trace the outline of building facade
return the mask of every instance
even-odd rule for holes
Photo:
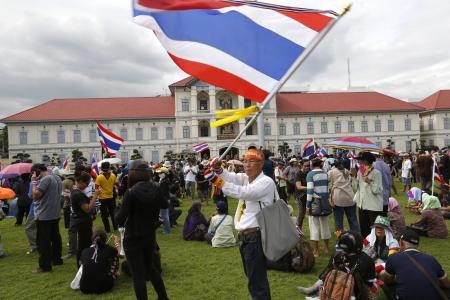
[[[209,145],[208,156],[219,156],[245,126],[247,121],[243,119],[218,128],[211,128],[210,124],[216,120],[215,111],[223,109],[241,109],[255,104],[250,100],[193,78],[189,77],[169,86],[172,95],[163,97],[55,99],[1,120],[8,128],[10,158],[18,153],[28,153],[34,162],[48,162],[49,157],[57,156],[62,160],[75,149],[82,151],[85,157],[101,156],[101,148],[98,142],[95,119],[125,140],[118,155],[123,161],[127,161],[135,149],[147,160],[156,162],[164,160],[164,155],[169,151],[176,153],[191,152],[194,145],[206,141]],[[449,145],[450,124],[446,114],[450,112],[450,95],[441,95],[449,104],[447,109],[428,109],[416,103],[410,103],[375,92],[341,92],[319,93],[292,92],[278,94],[263,111],[265,148],[276,152],[280,144],[287,143],[296,155],[311,136],[320,145],[342,136],[353,136],[366,137],[381,147],[389,145],[398,151],[408,151],[417,149],[423,141],[440,146]],[[239,157],[249,146],[258,144],[257,126],[255,122],[244,134],[231,151],[230,157]],[[434,127],[420,126],[426,123]]]

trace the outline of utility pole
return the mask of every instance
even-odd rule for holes
[[[347,69],[348,73],[348,90],[350,90],[351,86],[351,75],[350,64],[350,60],[351,59],[347,58],[347,67],[348,71]]]

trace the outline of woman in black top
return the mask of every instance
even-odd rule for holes
[[[162,279],[160,273],[156,271],[152,264],[152,254],[156,245],[156,241],[155,230],[158,223],[160,208],[168,208],[167,198],[163,197],[157,184],[149,181],[151,177],[151,171],[147,163],[142,160],[135,160],[132,165],[129,171],[128,184],[129,189],[125,193],[122,204],[116,215],[116,220],[120,227],[125,227],[125,230],[123,243],[126,257],[132,274],[135,293],[137,299],[148,299],[147,295],[146,278],[150,279],[157,294],[159,299],[168,299],[163,280]]]
[[[79,269],[81,252],[86,248],[90,247],[92,243],[91,236],[92,238],[92,219],[90,213],[94,206],[97,195],[95,191],[91,198],[89,198],[82,192],[89,184],[91,180],[91,176],[87,172],[82,172],[76,179],[76,188],[72,190],[70,198],[71,198],[71,204],[70,227],[75,227],[78,235],[77,265]]]
[[[83,250],[81,256],[81,263],[83,267],[82,275],[80,281],[80,289],[83,293],[90,294],[94,293],[98,294],[106,292],[112,289],[114,281],[117,277],[119,266],[119,262],[118,251],[114,248],[106,244],[106,232],[103,230],[96,230],[92,237],[93,242],[92,246]]]

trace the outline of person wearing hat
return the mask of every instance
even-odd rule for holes
[[[375,220],[377,216],[383,214],[383,197],[382,176],[380,172],[374,168],[372,164],[376,160],[373,154],[369,152],[360,152],[356,159],[359,161],[359,168],[358,172],[354,167],[351,172],[353,179],[352,184],[353,188],[356,192],[354,199],[359,209],[359,222],[362,236],[367,236],[370,232]]]
[[[408,153],[405,153],[403,157],[402,165],[401,170],[401,176],[403,184],[404,185],[403,192],[405,192],[411,188],[412,174],[412,163],[411,161]]]
[[[300,170],[298,166],[298,160],[294,157],[289,160],[289,166],[286,167],[283,172],[283,176],[288,180],[286,181],[287,187],[287,197],[286,201],[289,202],[291,196],[294,196],[295,190],[295,185],[297,176]]]
[[[110,171],[110,162],[103,162],[101,165],[101,169],[102,173],[97,176],[95,183],[95,189],[99,191],[98,198],[100,202],[100,206],[101,216],[105,231],[110,234],[111,230],[108,217],[110,216],[112,224],[114,230],[117,230],[117,225],[114,219],[115,209],[116,205],[114,195],[114,191],[116,184],[118,187],[118,182],[116,182],[116,175]]]
[[[400,252],[394,254],[388,257],[384,270],[380,272],[379,276],[385,283],[382,287],[389,299],[447,299],[450,294],[450,281],[439,262],[432,256],[421,252],[417,249],[420,241],[419,236],[415,231],[407,229],[400,235]]]
[[[441,206],[439,200],[436,196],[432,196],[425,193],[422,196],[422,203],[423,205],[421,214],[421,218],[417,221],[411,224],[411,228],[421,235],[422,235],[434,238],[448,238],[448,230],[444,219],[441,210],[440,211]]]
[[[187,196],[191,196],[191,197],[193,201],[195,196],[196,176],[198,172],[198,168],[197,166],[193,164],[193,159],[188,157],[187,161],[187,165],[183,168],[183,172],[184,176],[186,193]]]
[[[244,266],[244,271],[248,280],[248,289],[252,299],[271,299],[269,283],[267,275],[267,265],[266,258],[263,251],[260,228],[256,216],[260,211],[262,207],[272,204],[276,193],[276,186],[274,181],[263,173],[264,159],[264,155],[261,150],[253,149],[248,149],[244,156],[244,173],[230,173],[222,168],[218,158],[212,159],[210,163],[210,169],[205,172],[205,178],[210,181],[213,185],[221,189],[225,195],[235,198],[239,200],[234,219],[235,227],[238,232],[239,246],[242,262]]]
[[[370,234],[365,238],[364,243],[364,247],[363,251],[370,256],[375,260],[376,265],[380,265],[384,263],[389,255],[393,254],[399,250],[399,246],[398,242],[394,237],[392,231],[390,227],[390,220],[386,217],[382,216],[378,216],[375,221],[372,229]]]
[[[286,183],[286,179],[283,174],[285,167],[285,163],[281,160],[277,162],[277,166],[274,171],[275,180],[277,188],[280,198],[286,201],[287,201]]]
[[[228,207],[226,203],[222,201],[218,201],[216,205],[216,213],[212,216],[208,230],[208,232],[214,232],[214,234],[211,241],[212,247],[232,247],[236,245],[235,237],[233,232],[234,228],[233,223],[233,217],[228,215]]]

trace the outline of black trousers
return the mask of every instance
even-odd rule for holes
[[[114,220],[115,208],[116,207],[114,198],[111,198],[107,199],[100,199],[100,206],[101,216],[105,231],[110,234],[111,230],[108,218],[110,215],[112,224],[114,230],[117,230],[117,225]]]
[[[359,222],[361,230],[361,234],[363,238],[368,237],[366,236],[370,234],[372,225],[374,224],[375,220],[378,215],[383,215],[383,211],[373,211],[369,210],[359,209]]]
[[[152,261],[153,253],[156,246],[155,236],[152,237],[148,237],[130,240],[124,240],[124,249],[128,264],[132,275],[135,294],[137,300],[144,300],[148,299],[147,292],[146,281],[147,277],[151,282],[158,296],[158,299],[163,300],[168,299],[164,283],[160,273],[156,268]]]
[[[23,219],[24,215],[27,220],[30,207],[31,204],[29,204],[25,206],[18,206],[18,212],[16,218],[16,224],[18,225],[22,225],[23,221]]]
[[[37,220],[37,237],[36,235],[37,247],[40,255],[39,258],[39,267],[45,271],[49,271],[52,269],[52,265],[59,265],[63,263],[61,257],[62,247],[62,243],[60,234],[59,229],[59,218],[54,220]]]
[[[88,221],[79,223],[74,225],[76,229],[78,237],[77,260],[77,270],[80,266],[80,259],[82,250],[91,246],[92,242],[92,222],[93,221],[89,220]]]

